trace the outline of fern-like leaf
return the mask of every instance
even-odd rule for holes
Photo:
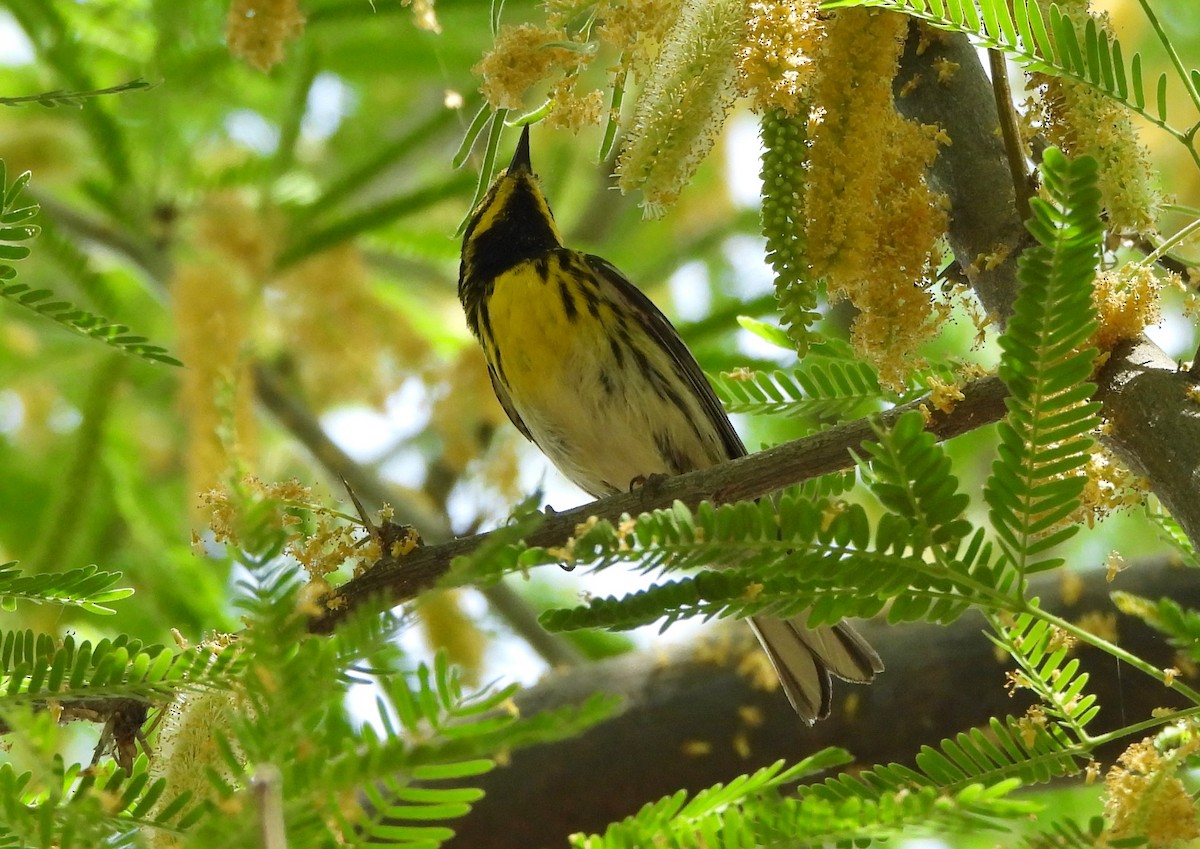
[[[68,301],[55,299],[52,291],[44,289],[34,290],[22,283],[0,283],[0,297],[50,320],[71,331],[102,342],[120,350],[151,362],[182,366],[181,362],[160,346],[149,344],[145,336],[130,335],[128,326],[111,322],[105,318],[82,309]]]
[[[1095,696],[1084,692],[1089,676],[1079,671],[1079,660],[1066,660],[1068,646],[1064,644],[1055,645],[1055,630],[1046,622],[1035,618],[1029,614],[1020,614],[1011,625],[1006,626],[993,619],[992,623],[996,633],[991,638],[995,644],[1003,649],[1016,660],[1021,669],[1020,685],[1033,690],[1045,706],[1047,714],[1071,732],[1079,742],[1087,742],[1088,736],[1085,727],[1098,712]]]
[[[470,692],[463,686],[459,672],[440,654],[434,662],[405,673],[406,659],[394,640],[402,620],[365,611],[350,616],[330,639],[306,639],[304,618],[295,615],[300,588],[293,573],[267,561],[253,565],[241,585],[247,595],[237,603],[249,622],[242,639],[249,662],[241,679],[247,709],[232,716],[228,727],[214,730],[222,769],[208,775],[214,792],[240,812],[237,816],[205,819],[193,837],[217,845],[250,845],[256,841],[258,822],[249,806],[235,804],[258,764],[273,764],[279,771],[288,841],[300,845],[435,847],[452,835],[453,820],[464,815],[479,796],[470,779],[494,768],[497,753],[572,736],[614,712],[616,700],[602,696],[559,710],[519,717],[504,707],[516,686]],[[346,687],[353,681],[374,684],[379,727],[363,723],[344,708]],[[297,733],[306,741],[302,752],[295,751]]]
[[[59,639],[29,631],[0,632],[0,707],[40,704],[50,698],[62,703],[88,699],[116,697],[160,701],[181,691],[228,684],[239,672],[245,657],[234,646],[217,653],[200,647],[174,653],[161,646],[143,646],[140,642],[123,636],[110,640],[76,642],[72,635]]]
[[[1151,509],[1148,505],[1144,512],[1147,519],[1157,528],[1159,539],[1171,546],[1179,558],[1187,565],[1193,567],[1200,565],[1200,560],[1190,538],[1187,535],[1174,517],[1160,509]]]
[[[172,794],[163,778],[152,779],[148,772],[148,759],[142,754],[135,762],[129,775],[111,763],[98,763],[85,770],[78,764],[67,764],[58,755],[52,760],[49,773],[36,779],[33,772],[17,773],[11,764],[0,765],[0,847],[55,847],[59,849],[90,849],[97,846],[123,847],[136,845],[135,838],[150,827],[168,833],[186,829],[205,813],[207,805],[195,801],[189,793]]]
[[[757,849],[764,846],[814,847],[834,845],[860,845],[897,836],[913,837],[914,830],[953,831],[1006,830],[1010,822],[1025,818],[1038,809],[1037,803],[1010,798],[1020,782],[1010,778],[989,784],[960,782],[946,787],[914,771],[895,766],[862,774],[866,780],[844,775],[819,784],[800,787],[793,797],[779,794],[778,764],[722,787],[698,794],[690,803],[682,792],[646,806],[634,816],[610,827],[603,836],[573,836],[573,845],[590,849],[623,849],[655,845],[700,849],[719,846],[731,849]],[[844,753],[828,749],[819,756],[835,759]],[[804,761],[796,766],[811,771],[814,765]]]
[[[876,371],[868,364],[855,360],[848,361],[810,356],[799,366],[788,371],[757,372],[746,374],[720,374],[712,377],[712,384],[729,412],[757,415],[784,415],[816,420],[841,420],[882,399],[885,394],[879,385]]]
[[[114,588],[114,584],[121,579],[121,573],[101,571],[93,565],[65,572],[23,576],[16,566],[16,561],[0,564],[0,609],[11,610],[19,599],[37,602],[76,606],[95,614],[111,614],[116,612],[106,604],[131,596],[134,591],[130,588]]]
[[[1089,821],[1086,828],[1073,819],[1068,818],[1053,823],[1026,837],[1022,845],[1028,849],[1093,849],[1106,843],[1110,846],[1122,844],[1126,841],[1108,839],[1106,842],[1102,837],[1105,827],[1104,817],[1094,816]],[[1143,845],[1143,840],[1138,838],[1126,839],[1130,847]]]
[[[8,263],[26,258],[31,250],[25,243],[39,235],[39,228],[29,223],[39,212],[39,206],[22,198],[31,176],[30,172],[25,172],[8,185],[4,163],[0,159],[0,187],[5,187],[0,205],[0,297],[53,321],[69,330],[103,342],[118,349],[150,361],[176,365],[182,364],[159,346],[149,344],[144,336],[129,335],[129,328],[79,308],[70,302],[56,298],[52,291],[44,289],[33,290],[25,284],[12,282],[16,274],[15,268]]]
[[[915,760],[916,769],[897,764],[881,765],[867,771],[841,775],[806,789],[806,793],[835,802],[851,799],[877,800],[884,794],[926,789],[955,793],[973,786],[1014,788],[1016,784],[1035,784],[1078,774],[1087,755],[1057,724],[1009,716],[1002,720],[993,716],[986,728],[974,728],[943,740],[938,748],[924,745]]]
[[[994,529],[1023,586],[1027,574],[1060,566],[1061,559],[1043,557],[1049,548],[1073,535],[1077,528],[1067,522],[1078,507],[1085,480],[1080,471],[1089,458],[1099,405],[1089,400],[1096,387],[1089,381],[1097,351],[1087,345],[1096,323],[1091,287],[1099,257],[1102,234],[1095,161],[1087,156],[1070,162],[1056,148],[1047,149],[1041,169],[1049,201],[1032,199],[1033,216],[1027,225],[1040,244],[1022,254],[1018,274],[1020,287],[1012,316],[1000,341],[1003,357],[999,372],[1010,392],[1007,418],[1000,425],[1000,452],[984,491]]]
[[[781,788],[811,774],[844,765],[852,760],[846,751],[832,748],[823,750],[786,769],[782,760],[724,784],[718,784],[697,793],[689,800],[685,790],[646,805],[636,814],[611,825],[603,835],[573,835],[570,844],[583,849],[613,849],[657,845],[667,845],[684,848],[761,846],[766,832],[776,835],[772,816],[746,816],[744,812],[771,801],[782,803]]]
[[[875,427],[877,441],[864,446],[871,464],[862,471],[872,491],[889,510],[909,523],[908,544],[919,557],[929,546],[957,548],[957,544],[971,532],[971,525],[963,516],[969,502],[968,496],[958,490],[958,478],[951,473],[951,462],[934,435],[925,430],[924,418],[920,412],[912,411],[900,417],[889,431]]]
[[[924,529],[892,513],[881,518],[873,530],[862,506],[813,502],[793,493],[773,501],[721,505],[701,504],[694,512],[681,505],[640,515],[635,523],[595,523],[571,543],[572,562],[602,568],[617,563],[637,565],[647,572],[738,563],[738,570],[717,569],[662,583],[622,598],[598,598],[571,610],[552,610],[542,614],[542,625],[553,630],[599,627],[622,629],[645,625],[664,617],[667,624],[686,617],[742,617],[764,613],[785,617],[807,610],[813,624],[878,614],[890,600],[889,620],[953,621],[972,603],[1005,610],[1011,603],[1006,593],[994,584],[999,572],[991,565],[991,551],[978,532],[969,539],[960,538],[967,526],[953,515],[962,503],[959,497],[943,492],[941,481],[916,487],[934,524]],[[921,555],[934,537],[940,541],[941,560],[931,562]],[[563,550],[531,549],[524,554],[551,560],[563,557]]]
[[[1155,602],[1149,599],[1125,592],[1113,592],[1112,598],[1116,606],[1125,614],[1137,617],[1154,629],[1167,636],[1169,642],[1184,653],[1194,661],[1200,661],[1200,611],[1182,606],[1172,599],[1164,597]]]
[[[916,374],[911,388],[899,393],[886,389],[879,384],[877,369],[850,354],[829,356],[813,352],[794,369],[751,372],[745,371],[709,376],[725,408],[730,412],[754,415],[783,415],[816,425],[864,416],[890,405],[906,403],[926,393],[934,377],[943,382],[955,380],[955,370],[951,364],[939,364]],[[822,351],[836,347],[826,343],[821,346]]]

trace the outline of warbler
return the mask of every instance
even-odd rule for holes
[[[494,392],[514,425],[572,481],[595,498],[619,492],[656,475],[674,475],[708,467],[745,455],[746,450],[692,354],[663,313],[607,260],[565,247],[530,161],[529,128],[526,124],[509,167],[493,183],[471,215],[464,234],[458,289],[469,327],[483,347]],[[884,668],[876,652],[847,623],[809,629],[804,614],[786,621],[762,615],[749,619],[798,715],[808,723],[830,714],[832,676],[853,682],[867,683]]]

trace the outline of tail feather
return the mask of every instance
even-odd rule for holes
[[[811,629],[805,623],[808,617],[805,613],[787,620],[765,617],[750,618],[750,624],[763,646],[793,707],[804,721],[809,724],[830,714],[832,695],[832,676],[855,683],[870,683],[875,674],[884,671],[883,663],[872,647],[845,622]]]

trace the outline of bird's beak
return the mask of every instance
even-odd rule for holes
[[[529,142],[529,123],[523,127],[519,141],[508,169],[507,173],[511,174],[519,171],[532,172],[530,157]]]

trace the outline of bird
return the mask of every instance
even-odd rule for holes
[[[595,499],[614,494],[662,475],[679,475],[741,457],[748,453],[698,363],[666,316],[608,260],[566,247],[531,162],[529,124],[525,124],[509,167],[499,174],[470,215],[463,236],[458,292],[469,328],[482,346],[495,395],[516,429],[539,448],[566,477]],[[867,684],[884,668],[877,652],[846,622],[808,628],[806,612],[784,620],[761,614],[748,619],[798,716],[808,724],[831,714],[832,678]]]

